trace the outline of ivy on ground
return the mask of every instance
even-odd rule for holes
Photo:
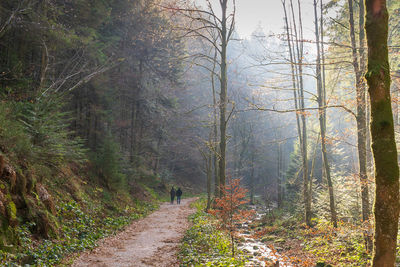
[[[118,216],[106,217],[101,218],[92,213],[84,212],[78,203],[74,201],[70,201],[62,204],[58,207],[58,213],[59,221],[62,222],[58,239],[50,240],[34,241],[30,229],[34,228],[34,223],[26,224],[18,227],[17,232],[21,246],[17,253],[11,253],[0,250],[0,260],[3,266],[19,266],[15,263],[39,266],[53,266],[59,263],[66,255],[95,247],[98,240],[107,236],[113,234],[136,219],[141,218],[156,208],[156,204],[144,203],[138,202],[134,208],[128,208],[124,210],[122,215]]]

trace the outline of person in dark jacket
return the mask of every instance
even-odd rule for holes
[[[178,190],[176,192],[177,200],[177,204],[180,204],[181,201],[182,191],[179,187]]]
[[[172,187],[170,192],[171,200],[171,204],[173,204],[176,193],[175,189],[173,188],[175,187]]]

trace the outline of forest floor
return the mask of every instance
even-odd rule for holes
[[[159,209],[145,218],[134,222],[123,231],[114,236],[103,239],[100,243],[98,247],[91,251],[87,251],[81,254],[75,261],[72,266],[135,266],[153,266],[162,267],[179,266],[177,258],[180,242],[189,226],[188,216],[196,211],[190,207],[190,203],[196,200],[196,198],[182,199],[181,205],[166,203],[162,204]]]

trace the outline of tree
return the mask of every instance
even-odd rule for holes
[[[349,10],[349,20],[353,65],[355,76],[357,110],[356,120],[357,122],[357,131],[359,170],[361,192],[362,202],[361,200],[362,208],[362,219],[364,223],[368,223],[370,213],[369,208],[369,199],[367,173],[367,151],[366,142],[367,134],[366,111],[366,93],[365,84],[363,76],[365,72],[365,48],[364,50],[365,42],[364,19],[364,3],[360,1],[359,4],[359,48],[357,48],[355,34],[355,26],[354,17],[353,0],[348,0]],[[371,238],[366,233],[365,238],[367,251],[371,250]]]
[[[301,6],[300,1],[298,1],[298,30],[294,10],[293,0],[290,0],[289,5],[292,19],[294,35],[290,30],[292,30],[289,25],[290,17],[286,9],[286,0],[282,0],[282,4],[284,9],[284,17],[286,29],[286,33],[290,59],[294,99],[299,142],[301,149],[302,162],[303,184],[304,217],[307,226],[311,226],[311,201],[312,203],[311,189],[309,183],[307,136],[307,122],[305,105],[303,73],[303,62],[304,56],[302,19]],[[294,36],[294,40],[290,37]]]
[[[375,225],[373,257],[372,262],[373,266],[395,266],[399,211],[400,211],[399,194],[399,173],[397,149],[395,141],[392,108],[391,106],[390,85],[391,80],[388,56],[388,11],[386,5],[386,0],[365,0],[366,12],[366,17],[365,26],[367,38],[368,50],[368,70],[366,76],[371,106],[371,137],[372,149],[375,165],[375,181],[376,187],[374,211],[373,209]]]
[[[318,17],[317,6],[317,0],[314,0],[315,30],[317,53],[316,73],[317,85],[317,93],[318,107],[320,108],[319,113],[320,132],[321,138],[321,147],[324,169],[324,173],[327,180],[328,186],[329,197],[331,217],[331,221],[336,228],[337,226],[337,214],[335,205],[335,201],[332,182],[330,166],[328,160],[327,150],[326,145],[327,141],[326,134],[326,96],[324,81],[322,73],[321,62],[322,61],[321,57],[325,52],[321,49],[322,41],[320,43],[320,35],[323,35],[322,28],[319,29]]]
[[[197,56],[201,58],[206,59],[210,62],[215,62],[218,67],[217,72],[214,67],[211,71],[218,79],[220,83],[219,104],[219,121],[220,133],[218,169],[219,188],[224,187],[226,178],[227,125],[232,113],[228,114],[228,77],[227,72],[228,68],[227,57],[227,51],[228,45],[232,38],[234,32],[236,7],[235,0],[220,0],[218,1],[221,12],[220,16],[214,12],[213,4],[208,0],[206,0],[207,5],[207,9],[203,10],[198,8],[173,8],[169,7],[168,9],[179,11],[192,20],[191,26],[195,26],[191,28],[185,28],[185,36],[190,37],[202,38],[212,46],[218,56],[211,57],[203,54]],[[201,22],[200,25],[192,22]],[[219,194],[223,193],[220,190]]]
[[[238,228],[238,224],[245,222],[253,213],[253,211],[245,210],[244,211],[243,206],[250,201],[246,197],[247,190],[240,186],[240,179],[233,179],[222,188],[222,196],[216,199],[215,209],[211,210],[210,209],[210,213],[216,216],[221,222],[221,227],[229,233],[231,240],[231,246],[232,256],[235,257],[235,243],[234,239],[237,233]]]

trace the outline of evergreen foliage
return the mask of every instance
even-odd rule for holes
[[[121,166],[120,152],[119,145],[113,140],[111,136],[107,136],[103,141],[98,150],[94,153],[94,157],[93,161],[94,165],[94,169],[96,172],[96,177],[98,177],[111,189],[118,190],[122,190],[127,185],[126,176],[122,173]]]

